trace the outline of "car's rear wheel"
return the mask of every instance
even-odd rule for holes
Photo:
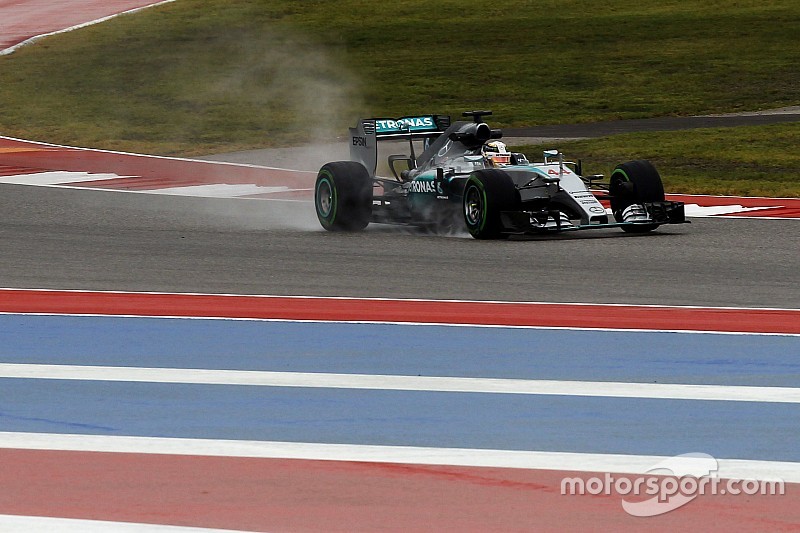
[[[504,171],[496,169],[484,169],[472,173],[466,182],[463,199],[463,206],[464,220],[468,230],[475,239],[497,239],[505,237],[501,217],[501,212],[516,209],[519,204],[519,195],[509,174]]]
[[[623,214],[626,209],[635,204],[664,201],[665,195],[662,180],[656,168],[647,160],[638,160],[619,164],[611,174],[609,191],[612,213],[617,222],[623,221]],[[657,228],[659,224],[639,224],[622,226],[623,231],[634,233],[643,233],[651,231]]]
[[[327,163],[320,169],[315,186],[315,207],[318,218],[322,226],[328,231],[354,231],[363,230],[368,224],[370,220],[372,207],[372,179],[364,166],[358,162],[342,161]]]

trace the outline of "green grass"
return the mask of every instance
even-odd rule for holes
[[[762,109],[800,103],[797,37],[800,32],[800,3],[794,0],[509,0],[500,4],[463,0],[376,2],[372,0],[239,0],[181,0],[43,41],[0,59],[0,134],[53,142],[150,153],[188,155],[292,144],[341,136],[358,116],[386,116],[430,112],[457,114],[466,109],[485,108],[494,110],[493,125],[516,126]]]
[[[515,147],[530,157],[540,158],[542,149],[559,148],[569,160],[582,159],[584,173],[610,175],[616,164],[635,159],[648,159],[658,168],[668,192],[786,197],[800,197],[800,131],[800,122],[766,126],[704,129],[670,132],[643,133],[618,135],[601,139],[564,143],[553,145]]]

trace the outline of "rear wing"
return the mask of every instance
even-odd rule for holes
[[[397,118],[379,118],[361,119],[355,128],[349,128],[350,140],[350,156],[352,161],[360,162],[367,169],[371,177],[375,176],[377,165],[377,144],[378,140],[403,139],[430,139],[438,137],[450,126],[450,117],[445,115],[423,115]]]

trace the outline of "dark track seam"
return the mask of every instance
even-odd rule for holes
[[[729,116],[719,116],[665,117],[646,119],[632,119],[581,124],[555,125],[547,125],[519,128],[502,128],[506,137],[543,137],[566,138],[590,138],[635,132],[675,131],[688,129],[751,126],[783,123],[800,121],[800,114],[763,114],[765,115]]]

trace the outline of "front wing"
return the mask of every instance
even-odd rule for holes
[[[648,219],[630,222],[594,223],[578,225],[562,222],[561,214],[558,210],[548,209],[540,211],[501,211],[501,221],[506,233],[542,233],[558,231],[570,231],[590,229],[597,229],[637,225],[642,226],[690,223],[685,219],[684,202],[662,201],[659,202],[650,202],[642,204],[648,215]],[[551,223],[538,223],[537,220],[549,220]]]

